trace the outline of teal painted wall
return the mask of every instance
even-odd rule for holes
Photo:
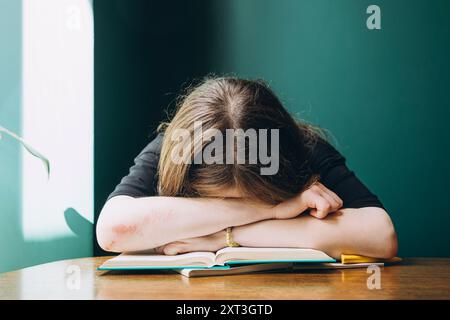
[[[22,203],[27,200],[22,198],[22,167],[23,163],[21,146],[8,136],[4,135],[0,141],[0,273],[41,263],[68,258],[88,256],[92,255],[92,224],[77,213],[71,203],[67,203],[67,209],[52,215],[46,215],[46,220],[41,219],[40,223],[44,225],[61,219],[65,225],[59,230],[40,238],[25,237],[24,232],[24,223],[22,217]],[[22,1],[16,0],[0,0],[0,125],[20,134],[22,133],[23,112],[22,61],[23,56],[22,43]],[[52,176],[50,178],[60,179],[60,177]],[[54,197],[61,196],[54,193]],[[36,190],[36,195],[41,191]],[[42,214],[36,211],[36,215]],[[61,194],[66,191],[62,189]]]
[[[309,1],[287,0],[276,1],[260,0],[233,1],[215,1],[211,11],[214,16],[215,38],[212,70],[248,77],[260,77],[270,82],[292,112],[328,130],[334,135],[338,149],[347,157],[349,165],[382,200],[392,216],[398,232],[401,256],[450,256],[450,213],[448,209],[450,172],[448,165],[450,138],[450,41],[450,1],[357,1],[353,0],[335,1],[331,0]],[[381,9],[381,30],[368,30],[366,26],[366,7],[376,3]]]
[[[148,140],[147,136],[163,117],[163,110],[174,98],[182,85],[191,79],[210,72],[236,74],[240,76],[263,78],[270,82],[293,113],[330,131],[335,138],[337,148],[347,157],[349,165],[366,184],[381,198],[394,220],[400,239],[400,256],[450,256],[450,214],[447,208],[450,197],[448,161],[450,105],[448,93],[450,89],[450,2],[443,0],[426,1],[414,0],[378,1],[374,2],[351,0],[230,0],[180,1],[150,2],[146,0],[95,0],[94,5],[96,36],[96,124],[96,214],[101,209],[106,197],[126,173],[134,158]],[[381,7],[381,30],[368,30],[366,26],[366,7],[375,3]]]
[[[0,0],[0,117],[0,126],[6,127],[15,132],[20,132],[21,128],[21,1]],[[20,224],[21,214],[20,210],[21,198],[21,155],[19,145],[4,135],[0,142],[0,272],[12,269],[18,266],[22,261],[21,253],[15,250],[21,247],[22,239]]]

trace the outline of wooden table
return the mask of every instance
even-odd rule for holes
[[[279,272],[216,277],[194,278],[187,278],[169,271],[157,271],[142,273],[125,273],[95,270],[107,257],[96,257],[53,262],[12,272],[0,274],[0,299],[450,299],[450,259],[427,259],[423,258],[407,259],[398,265],[381,268],[381,289],[367,289],[367,280],[370,275],[366,269],[360,269],[309,271],[297,271],[293,273]]]

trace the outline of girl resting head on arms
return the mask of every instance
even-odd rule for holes
[[[117,252],[153,249],[165,254],[175,254],[194,251],[216,251],[227,246],[225,229],[232,227],[233,240],[243,246],[264,247],[298,247],[319,249],[337,258],[343,253],[385,258],[396,256],[397,241],[393,224],[378,198],[347,168],[344,157],[326,141],[321,131],[310,125],[296,120],[291,116],[274,93],[264,82],[230,77],[206,79],[180,98],[177,110],[172,120],[161,125],[159,135],[142,150],[128,173],[108,198],[97,223],[97,240],[104,250]]]

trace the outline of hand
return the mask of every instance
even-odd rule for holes
[[[165,245],[155,248],[155,251],[158,253],[168,255],[174,255],[182,253],[192,252],[197,251],[208,251],[215,252],[227,246],[226,241],[226,231],[220,231],[210,235],[182,240],[177,241],[169,243]]]
[[[274,207],[274,219],[287,219],[295,217],[309,209],[310,211],[310,215],[320,219],[325,218],[328,214],[338,211],[343,205],[343,201],[332,191],[319,182],[316,182],[309,188],[296,196],[281,203]]]

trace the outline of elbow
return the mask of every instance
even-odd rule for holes
[[[127,248],[127,244],[130,242],[130,238],[137,230],[137,224],[131,221],[125,221],[124,217],[128,216],[123,214],[123,205],[117,199],[111,199],[104,206],[99,216],[96,227],[96,236],[98,245],[105,251],[119,253],[119,252],[130,251],[130,248]]]
[[[97,236],[97,242],[101,249],[108,252],[114,252],[118,253],[121,252],[115,245],[115,241],[114,239],[109,237],[102,231],[97,228],[97,232],[96,230]]]
[[[96,228],[96,234],[97,242],[101,249],[105,251],[112,252],[121,252],[119,245],[119,240],[113,231],[114,227],[110,220],[107,210],[102,210],[97,223]]]
[[[377,239],[376,246],[375,255],[377,258],[388,259],[392,258],[396,256],[398,252],[398,244],[397,235],[392,221],[386,211],[382,210],[382,211],[377,218],[374,227],[375,235],[373,236]]]
[[[108,252],[112,252],[119,253],[123,251],[118,248],[118,247],[116,243],[118,241],[112,237],[106,232],[102,229],[101,228],[97,228],[96,232],[97,236],[97,242],[101,249]]]
[[[381,258],[388,259],[395,258],[393,257],[397,256],[398,250],[398,240],[395,231],[392,231],[392,233],[388,234],[384,242],[385,243],[384,248],[381,253]]]
[[[144,211],[141,205],[135,202],[135,199],[127,196],[117,196],[107,201],[102,210],[97,221],[96,230],[97,241],[99,245],[103,250],[116,253],[123,252],[139,251],[151,249],[161,245],[158,238],[161,234],[159,225],[154,223],[153,217],[156,210],[153,206],[146,207]]]
[[[397,237],[395,231],[393,232],[388,234],[383,238],[382,239],[380,247],[378,252],[377,257],[384,259],[390,259],[396,256],[398,252],[398,242]]]

